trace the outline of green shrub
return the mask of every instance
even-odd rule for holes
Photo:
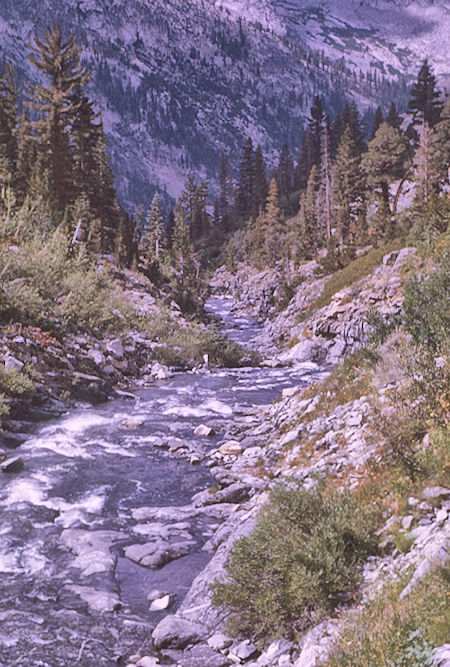
[[[399,594],[408,581],[404,578],[394,582],[387,582],[376,597],[366,603],[360,611],[350,616],[338,636],[334,653],[327,664],[332,667],[369,667],[377,665],[388,667],[425,667],[432,664],[431,659],[432,650],[448,641],[448,633],[449,603],[448,588],[450,572],[445,568],[431,573],[418,583],[414,589],[407,597],[399,601]]]
[[[0,394],[0,425],[1,427],[2,420],[8,416],[9,412],[9,408],[6,402],[5,403],[5,398],[3,394]]]
[[[34,392],[34,385],[27,373],[23,370],[16,370],[12,369],[7,371],[4,367],[0,366],[0,395],[5,395],[11,397],[30,395]]]
[[[302,488],[298,481],[280,484],[272,493],[269,507],[261,516],[251,535],[240,539],[234,547],[226,567],[227,581],[216,582],[213,600],[216,605],[224,605],[230,613],[229,632],[254,638],[279,636],[302,630],[328,613],[353,590],[359,580],[359,565],[366,556],[376,551],[376,540],[373,536],[376,517],[372,508],[361,509],[349,493],[326,493],[322,485],[309,491]]]
[[[404,327],[412,336],[416,343],[425,345],[434,352],[449,348],[450,332],[450,254],[445,259],[440,269],[431,274],[427,280],[419,280],[416,276],[412,277],[405,286],[405,296],[403,306],[403,321]]]
[[[58,231],[44,241],[37,236],[25,242],[14,251],[7,249],[0,252],[0,321],[18,321],[24,324],[48,329],[56,333],[68,330],[75,331],[88,331],[96,328],[101,331],[121,331],[132,312],[121,297],[112,290],[110,278],[106,272],[96,270],[87,256],[76,259],[70,255],[67,241]]]
[[[246,353],[239,344],[224,337],[213,327],[208,327],[192,320],[186,324],[181,322],[163,307],[158,313],[142,319],[140,325],[142,330],[156,342],[161,345],[154,351],[159,361],[172,366],[192,367],[203,363],[203,355],[208,354],[210,365],[222,365],[228,367],[235,367],[240,365]]]

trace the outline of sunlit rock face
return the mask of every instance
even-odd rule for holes
[[[83,49],[83,57],[92,70],[91,93],[102,112],[121,200],[130,207],[149,204],[156,187],[169,198],[179,194],[188,171],[211,181],[212,187],[217,183],[221,148],[236,159],[247,135],[262,147],[270,166],[274,164],[284,141],[297,151],[303,127],[315,95],[322,95],[327,110],[333,115],[347,98],[354,98],[362,108],[395,101],[401,107],[407,99],[406,76],[415,76],[421,58],[429,54],[438,74],[449,73],[445,51],[448,33],[449,9],[443,3],[358,1],[314,2],[307,0],[119,0],[105,4],[99,0],[72,0],[32,2],[25,0],[6,0],[0,4],[0,59],[11,59],[16,66],[18,82],[38,76],[24,56],[24,46],[30,43],[36,30],[40,35],[51,22],[60,22],[66,34],[74,33]]]

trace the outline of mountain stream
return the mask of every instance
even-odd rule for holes
[[[0,667],[24,666],[61,667],[127,664],[129,655],[150,648],[152,629],[165,613],[172,613],[181,602],[192,581],[212,556],[201,549],[223,519],[211,510],[190,515],[177,508],[189,505],[192,495],[213,484],[208,468],[202,464],[208,451],[232,429],[233,423],[255,419],[255,414],[281,394],[283,388],[306,383],[305,369],[259,367],[178,373],[147,388],[131,390],[133,396],[114,399],[102,405],[80,407],[53,421],[45,423],[14,452],[26,462],[20,474],[3,474],[0,483]],[[210,297],[207,309],[221,318],[223,333],[245,345],[259,330],[257,323],[249,318],[232,316],[231,301],[224,297]],[[174,601],[170,611],[150,610],[152,597],[157,598],[168,592]],[[194,430],[201,422],[213,427],[216,435],[209,438],[194,436]]]

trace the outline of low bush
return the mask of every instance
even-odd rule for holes
[[[106,272],[98,270],[94,267],[87,256],[76,259],[70,255],[67,240],[60,234],[56,232],[44,241],[37,236],[12,250],[7,248],[0,252],[0,322],[18,321],[23,324],[45,328],[55,333],[70,331],[89,331],[96,329],[102,332],[115,332],[123,329],[132,312],[121,297],[112,290],[110,277]]]
[[[439,270],[434,271],[426,280],[419,280],[415,275],[408,281],[405,287],[405,295],[403,307],[403,324],[406,331],[411,334],[416,343],[424,345],[433,352],[437,353],[443,350],[448,350],[450,337],[450,255],[448,255]]]
[[[7,371],[4,367],[0,366],[0,394],[10,397],[14,397],[30,395],[34,392],[34,384],[26,371],[22,370],[16,370],[12,369]]]
[[[375,510],[369,506],[362,510],[349,493],[327,492],[322,485],[307,491],[296,481],[292,480],[277,487],[272,493],[269,506],[263,513],[251,535],[238,540],[232,551],[226,567],[226,582],[216,581],[213,602],[226,608],[230,615],[228,625],[230,632],[256,639],[293,634],[304,629],[334,609],[336,605],[345,600],[358,583],[361,562],[370,554],[376,551],[377,544],[373,534],[377,519]]]
[[[222,365],[228,367],[235,367],[240,365],[246,353],[236,342],[227,339],[218,333],[214,327],[207,327],[194,321],[183,324],[166,309],[162,308],[157,314],[142,319],[140,323],[141,329],[156,342],[161,346],[155,349],[155,354],[160,362],[173,366],[192,367],[203,363],[203,358],[207,353],[210,365]]]
[[[351,614],[340,633],[336,642],[334,653],[327,663],[331,667],[370,667],[377,665],[388,667],[425,667],[432,664],[432,650],[448,642],[448,621],[450,610],[448,587],[450,580],[450,570],[446,568],[432,572],[419,582],[409,595],[400,601],[399,594],[408,581],[404,577],[399,581],[387,582],[376,597],[368,601],[360,611]]]

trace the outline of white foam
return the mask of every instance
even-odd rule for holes
[[[216,399],[212,399],[203,404],[205,408],[219,414],[226,415],[232,415],[233,411],[230,406]]]

